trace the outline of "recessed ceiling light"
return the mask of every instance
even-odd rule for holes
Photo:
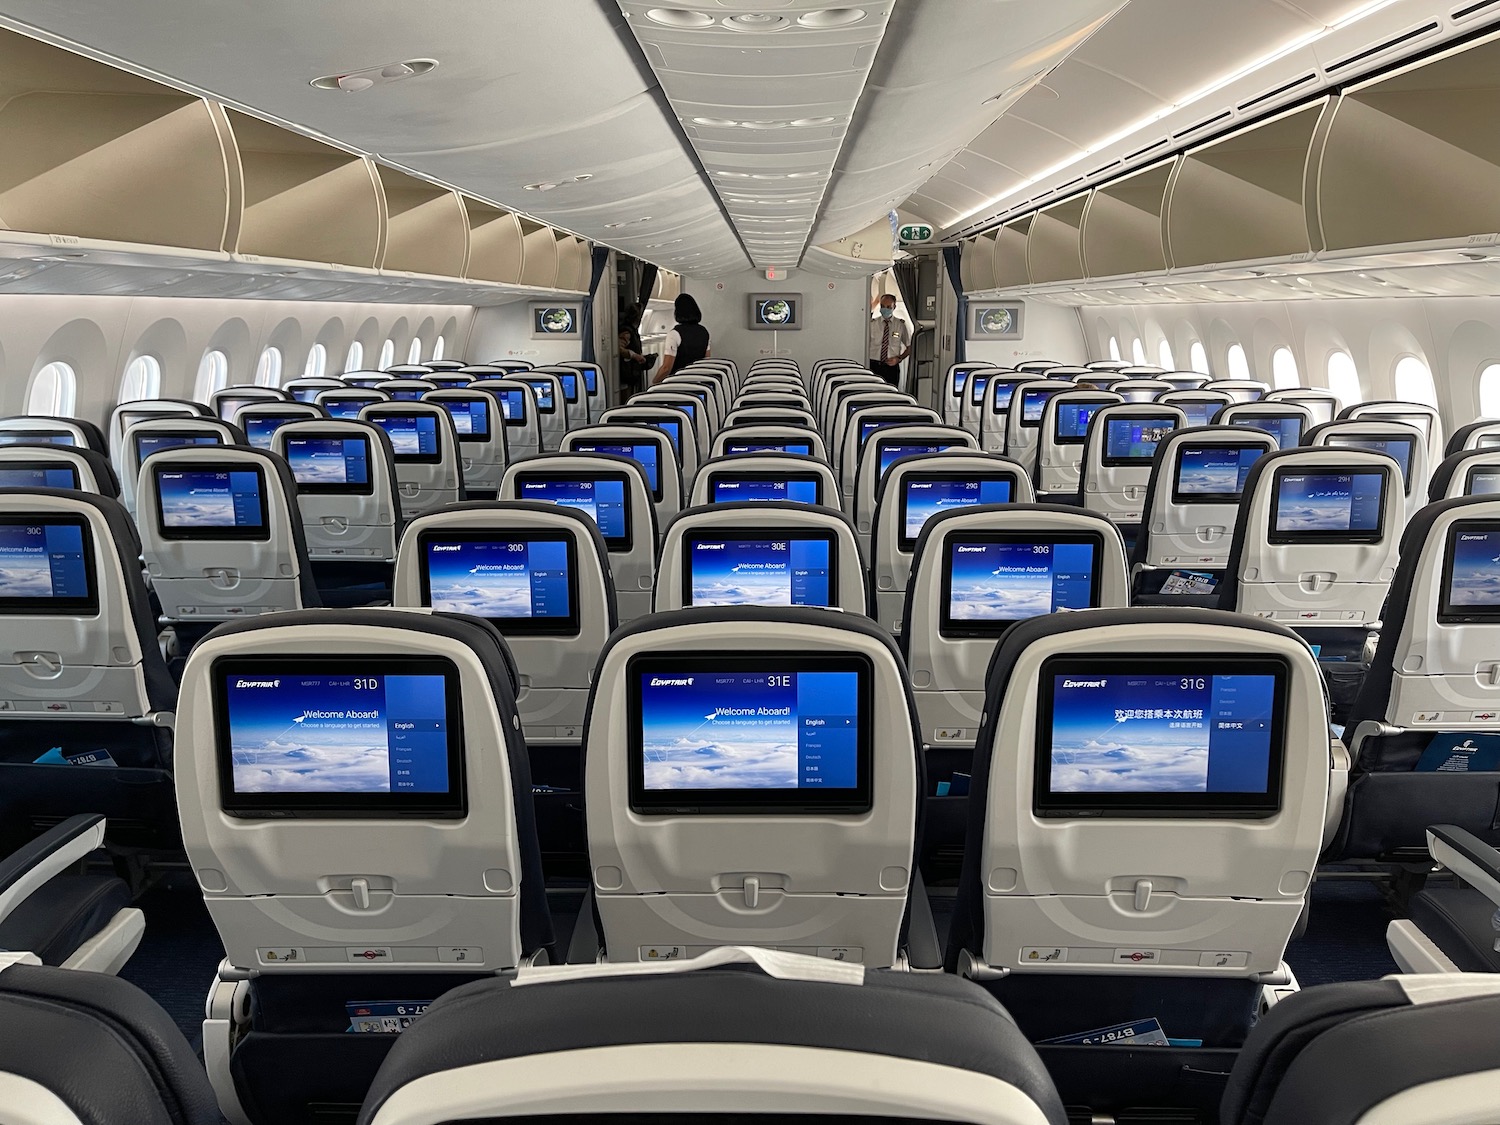
[[[740,122],[740,127],[751,130],[773,130],[787,128],[790,122],[782,120],[771,120],[769,121],[748,121]]]
[[[837,124],[841,119],[835,115],[794,119],[789,124],[794,127],[817,127]]]
[[[822,177],[825,173],[813,171],[801,172],[788,173],[785,178],[790,179],[809,179]]]
[[[524,190],[531,191],[549,191],[555,189],[558,185],[556,182],[545,181],[524,185]]]
[[[739,123],[732,119],[701,116],[690,117],[690,123],[701,126],[723,128],[735,128]]]
[[[715,22],[714,16],[702,12],[673,8],[653,8],[646,12],[647,18],[661,25],[679,28],[700,28],[712,26]]]
[[[797,18],[797,23],[807,28],[823,29],[849,26],[859,22],[866,17],[866,11],[859,8],[849,7],[845,8],[833,8],[807,13]]]
[[[711,170],[710,175],[721,178],[752,178],[751,174],[742,172],[722,170]],[[767,177],[757,177],[761,179]]]
[[[724,17],[722,21],[723,25],[733,30],[745,32],[767,32],[778,31],[792,26],[792,21],[784,16],[768,13],[744,13],[736,15]]]
[[[348,92],[359,92],[369,89],[378,84],[386,84],[426,74],[437,67],[437,61],[432,59],[413,59],[341,74],[325,76],[313,79],[310,83],[315,88]]]

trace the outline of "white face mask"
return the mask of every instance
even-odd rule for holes
[[[882,318],[889,319],[894,315],[894,308],[883,306],[880,309],[880,314]]]

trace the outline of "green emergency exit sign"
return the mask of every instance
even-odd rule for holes
[[[904,224],[899,229],[899,240],[904,243],[924,243],[932,240],[933,232],[931,225],[921,224]]]

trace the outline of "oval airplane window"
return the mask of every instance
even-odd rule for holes
[[[33,377],[27,401],[27,413],[31,415],[69,417],[73,415],[76,399],[76,377],[72,367],[60,361],[55,361],[47,364],[37,371]]]
[[[1136,366],[1146,366],[1146,354],[1142,342],[1138,338],[1132,340],[1131,345],[1132,359]]]
[[[419,338],[413,338],[409,347],[407,363],[412,364],[416,364],[421,362],[422,342]]]
[[[327,364],[327,349],[322,343],[315,343],[310,350],[303,373],[303,378],[320,378],[325,375]]]
[[[1292,389],[1300,386],[1300,376],[1295,358],[1289,348],[1281,347],[1275,350],[1272,357],[1272,372],[1275,389]]]
[[[222,389],[227,385],[229,370],[227,355],[217,350],[210,350],[203,355],[198,371],[195,389],[195,401],[206,404],[214,392]]]
[[[1424,361],[1414,356],[1404,356],[1396,365],[1394,374],[1395,396],[1398,400],[1437,407],[1437,399],[1434,381],[1430,368]]]
[[[395,350],[394,340],[388,339],[383,344],[379,356],[378,369],[384,371],[394,364]]]
[[[1500,418],[1500,363],[1491,363],[1482,370],[1479,377],[1480,414],[1485,418]]]
[[[1211,375],[1205,347],[1200,341],[1194,341],[1190,349],[1190,369],[1195,372],[1206,375]]]
[[[1241,345],[1234,343],[1229,346],[1227,354],[1227,360],[1228,378],[1247,380],[1252,378],[1251,372],[1245,352]]]
[[[434,343],[432,358],[434,360],[441,360],[445,358],[445,339],[443,335],[439,335],[436,339]]]
[[[143,355],[135,358],[127,365],[122,378],[118,400],[120,403],[159,398],[162,371],[160,363],[154,356]]]
[[[1111,337],[1109,341],[1109,356],[1112,361],[1121,361],[1121,353],[1117,338]]]
[[[355,340],[350,346],[348,351],[344,371],[349,372],[361,370],[363,363],[363,344]]]
[[[279,349],[273,346],[265,349],[258,362],[255,378],[255,385],[263,387],[279,387],[281,381],[282,367],[282,356]]]
[[[1339,398],[1344,407],[1364,401],[1364,396],[1356,365],[1351,357],[1345,352],[1336,351],[1329,356],[1327,363],[1328,389]]]
[[[1159,365],[1166,371],[1171,371],[1175,370],[1175,363],[1172,349],[1169,341],[1164,338],[1160,342],[1158,352]]]

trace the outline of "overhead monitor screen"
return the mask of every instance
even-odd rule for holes
[[[1273,543],[1293,543],[1303,541],[1352,542],[1378,542],[1382,532],[1387,474],[1378,470],[1339,471],[1332,469],[1313,472],[1283,469],[1277,472],[1274,483],[1274,519],[1269,541]]]
[[[1010,503],[1015,485],[1013,474],[989,474],[970,471],[960,474],[933,472],[910,472],[901,478],[902,488],[898,545],[902,551],[913,551],[924,527],[932,517],[950,510],[981,505]]]
[[[221,804],[228,814],[247,817],[313,815],[395,819],[414,815],[460,817],[466,812],[458,670],[445,659],[351,656],[319,658],[219,658],[212,667]]]
[[[1076,610],[1097,607],[1102,539],[1092,532],[1047,537],[997,532],[954,535],[946,540],[947,558],[942,580],[940,634],[951,637],[995,637],[1017,621],[1064,610]]]
[[[967,444],[957,441],[939,441],[915,439],[891,438],[893,439],[877,439],[877,460],[879,475],[883,478],[893,464],[903,458],[942,452],[952,449],[968,448]]]
[[[0,488],[12,488],[35,489],[41,488],[75,490],[80,487],[76,469],[70,465],[46,462],[28,462],[0,460]]]
[[[291,422],[307,420],[304,415],[261,415],[241,418],[247,442],[251,447],[269,451],[273,448],[273,436],[277,429]]]
[[[1235,419],[1232,424],[1254,428],[1270,434],[1276,439],[1279,449],[1284,450],[1294,448],[1300,444],[1302,436],[1305,419],[1299,412],[1286,414],[1267,414],[1243,415]]]
[[[771,441],[739,441],[726,443],[724,451],[725,455],[736,455],[756,453],[785,453],[797,455],[810,456],[813,448],[810,442],[788,441]]]
[[[152,431],[134,434],[138,466],[142,464],[152,454],[165,449],[186,446],[216,446],[222,444],[220,436],[216,434],[197,432]]]
[[[1469,471],[1466,488],[1466,495],[1483,495],[1500,494],[1500,466],[1477,466]]]
[[[532,379],[522,378],[521,380],[533,388],[535,395],[537,410],[544,412],[555,412],[554,385],[550,379]]]
[[[742,473],[719,472],[711,474],[709,487],[710,501],[714,503],[755,502],[789,502],[807,504],[822,504],[821,479],[816,473],[801,474],[772,472]]]
[[[1438,621],[1447,624],[1492,623],[1500,621],[1500,532],[1500,521],[1457,521],[1449,530]]]
[[[0,615],[58,614],[94,615],[99,607],[94,565],[92,537],[83,517],[53,516],[44,519],[14,516],[0,517]]]
[[[480,442],[490,440],[490,414],[488,401],[483,396],[470,399],[436,399],[432,401],[446,410],[453,421],[456,433],[460,441]]]
[[[221,470],[174,466],[169,463],[154,466],[154,478],[157,494],[158,527],[163,537],[171,539],[267,539],[269,534],[264,480],[260,469]]]
[[[354,438],[292,435],[285,441],[285,455],[300,491],[310,493],[347,493],[370,494],[374,488],[370,470],[370,441],[362,436]]]
[[[1040,816],[1158,815],[1267,817],[1280,809],[1288,669],[1278,658],[1223,658],[1200,653],[1190,658],[1112,657],[1055,657],[1045,662],[1040,675],[1033,809]]]
[[[420,532],[419,544],[421,595],[423,603],[438,611],[465,614],[495,620],[503,632],[574,636],[580,630],[574,538],[566,533],[530,533],[491,531],[434,531]]]
[[[349,397],[325,397],[319,403],[331,418],[342,420],[357,420],[361,410],[365,407],[385,400],[379,396],[353,396]]]
[[[1150,465],[1160,442],[1172,433],[1176,426],[1176,420],[1170,416],[1162,417],[1112,417],[1107,420],[1105,448],[1102,460],[1104,465],[1114,467]]]
[[[1197,503],[1238,504],[1252,466],[1269,450],[1263,445],[1194,444],[1185,442],[1177,447],[1177,462],[1172,495],[1174,503]]]
[[[518,426],[526,425],[527,420],[526,406],[527,398],[525,390],[518,388],[509,388],[496,391],[496,396],[499,400],[502,413],[507,424]]]
[[[523,473],[517,477],[518,497],[523,500],[539,501],[582,510],[597,525],[610,551],[629,551],[632,545],[632,533],[628,483],[625,473],[602,473],[587,477],[564,473]]]
[[[750,294],[749,299],[749,329],[756,331],[781,331],[800,330],[802,326],[800,312],[801,294]]]
[[[1330,435],[1326,443],[1329,447],[1362,449],[1390,456],[1395,459],[1400,468],[1406,491],[1409,495],[1411,485],[1410,470],[1414,444],[1414,439],[1399,437],[1382,438],[1374,437],[1355,437]]]
[[[866,811],[870,808],[873,729],[873,670],[865,658],[800,655],[766,658],[709,652],[677,657],[635,657],[627,668],[631,809],[644,814],[685,814],[732,811],[773,814]]]
[[[1062,389],[1047,389],[1037,390],[1027,389],[1023,387],[1021,391],[1021,397],[1022,409],[1021,420],[1023,426],[1031,427],[1040,425],[1043,415],[1046,402],[1055,394],[1062,393]]]
[[[683,540],[684,603],[691,606],[831,606],[837,599],[837,544],[833,533],[803,534],[776,537],[760,532],[725,531],[688,535]]]
[[[0,430],[0,445],[23,444],[48,444],[71,447],[79,444],[71,432],[59,430],[33,429],[23,430]]]
[[[430,414],[412,414],[378,413],[367,420],[384,430],[391,440],[393,452],[397,462],[421,463],[439,463],[441,459],[437,417]]]
[[[607,441],[580,441],[571,446],[572,452],[606,454],[632,459],[642,466],[646,476],[648,487],[656,500],[662,499],[662,490],[659,458],[660,448],[656,442],[631,443]]]
[[[1098,411],[1109,405],[1109,401],[1082,402],[1060,402],[1055,413],[1055,428],[1054,439],[1057,444],[1083,444],[1086,437],[1089,423]]]

